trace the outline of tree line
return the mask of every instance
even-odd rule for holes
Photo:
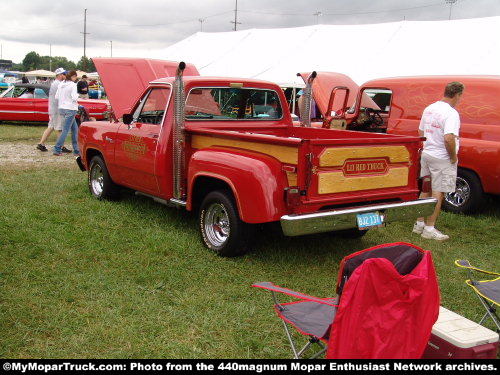
[[[95,72],[96,70],[94,63],[89,58],[82,56],[78,62],[76,63],[62,56],[40,56],[36,51],[32,51],[26,54],[26,55],[20,64],[13,64],[12,70],[18,71],[45,70],[54,70],[60,67],[64,68],[66,70],[80,70],[88,72]]]

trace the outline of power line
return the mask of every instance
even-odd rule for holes
[[[18,29],[8,28],[9,31],[31,31],[48,30],[62,28],[80,23],[82,21],[77,21],[75,22],[64,24],[57,26],[42,28],[38,27],[34,28]]]
[[[323,15],[330,16],[341,16],[370,14],[383,13],[411,10],[432,7],[439,6],[443,6],[443,2],[418,6],[402,8],[384,10],[374,11],[365,11],[359,12],[355,11],[351,12],[345,12],[327,13],[319,12]],[[281,16],[309,16],[308,14],[302,13],[281,13],[270,11],[266,11],[244,10],[243,8],[240,12],[248,13],[261,14]],[[318,12],[311,15],[316,17]]]
[[[93,20],[91,23],[95,23],[108,26],[125,27],[155,27],[168,26],[196,21],[199,21],[199,18],[194,18],[190,19],[186,19],[186,20],[167,23],[155,24],[112,24],[108,22],[101,22]],[[234,12],[232,11],[226,11],[220,13],[209,15],[203,18],[205,20],[208,18],[210,18]]]

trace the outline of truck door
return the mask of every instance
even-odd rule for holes
[[[170,87],[156,87],[149,90],[137,106],[133,114],[133,122],[129,125],[121,123],[116,136],[115,149],[115,161],[118,179],[121,183],[134,189],[154,195],[159,194],[159,188],[156,176],[155,169],[159,147],[158,142],[170,92]]]

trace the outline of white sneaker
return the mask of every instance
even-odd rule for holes
[[[440,241],[443,241],[449,239],[449,236],[442,233],[438,230],[435,228],[428,230],[424,228],[422,232],[422,237],[428,239],[432,239]]]
[[[414,223],[413,229],[412,233],[422,234],[423,230],[424,230],[425,224],[417,221],[417,222]]]

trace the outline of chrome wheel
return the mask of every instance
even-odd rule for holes
[[[90,174],[90,182],[93,194],[98,197],[102,195],[104,187],[104,175],[101,167],[99,164],[95,163],[92,167]]]
[[[469,183],[465,179],[461,177],[457,177],[456,184],[456,188],[455,192],[446,194],[445,199],[447,203],[454,207],[461,207],[469,200],[471,195],[471,191]]]
[[[215,247],[219,247],[223,245],[228,240],[230,233],[230,224],[228,215],[226,209],[222,204],[218,203],[213,203],[206,209],[204,217],[204,229],[206,236],[207,240]]]

